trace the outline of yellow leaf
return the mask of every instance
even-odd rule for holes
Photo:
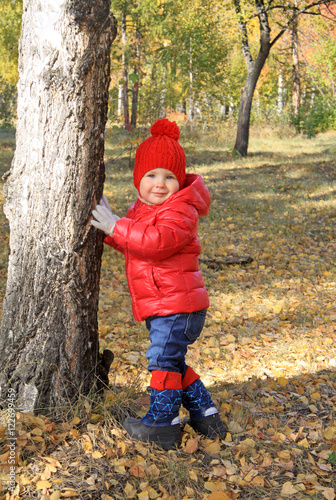
[[[95,459],[98,459],[103,457],[103,454],[97,450],[92,453],[92,457]]]
[[[208,500],[232,500],[232,497],[225,493],[225,491],[215,491],[217,492],[212,492],[208,498]]]
[[[287,379],[284,377],[279,377],[277,383],[278,381],[278,384],[282,387],[286,387],[288,383],[288,379]]]
[[[59,500],[61,497],[61,492],[59,491],[55,491],[50,495],[49,499],[50,497],[50,500]]]
[[[36,490],[38,490],[46,488],[50,488],[52,485],[53,484],[48,481],[44,480],[39,480],[41,481],[37,481],[36,486]]]
[[[86,453],[90,453],[92,450],[92,445],[91,440],[89,436],[84,434],[82,437],[84,442],[83,445],[83,447]]]
[[[155,464],[152,464],[146,469],[146,473],[150,476],[154,477],[158,477],[160,474],[160,470]]]
[[[335,492],[334,488],[325,488],[322,492],[323,496],[328,500],[334,500],[336,495]]]
[[[147,491],[142,491],[137,495],[139,500],[149,500],[149,492]]]
[[[100,414],[92,414],[90,418],[90,420],[94,422],[99,422],[97,421],[103,420],[103,416]]]
[[[288,481],[283,484],[281,491],[281,495],[284,496],[289,497],[298,493],[298,488],[297,488]]]
[[[245,477],[244,475],[244,480],[247,482],[251,482],[254,477],[258,475],[258,471],[253,469],[249,471],[246,475]]]
[[[198,477],[194,470],[189,470],[189,475],[190,479],[196,482],[198,481]]]
[[[251,484],[255,485],[253,486],[262,487],[262,489],[265,485],[265,481],[263,477],[259,475],[258,475],[252,479]]]
[[[323,432],[323,436],[326,440],[330,440],[334,439],[335,433],[335,429],[331,427],[327,427]]]
[[[136,489],[128,482],[127,482],[124,489],[124,493],[126,494],[126,498],[134,498],[136,495]]]
[[[287,460],[291,460],[289,459],[291,458],[289,450],[282,450],[284,451],[279,451],[277,454],[279,458]]]
[[[228,403],[225,403],[221,404],[221,408],[220,406],[221,411],[227,412],[227,413],[231,411],[231,409],[232,409],[230,404]]]
[[[214,442],[209,444],[204,448],[205,453],[214,454],[220,453],[219,452],[221,448],[220,444],[216,442]]]
[[[33,429],[29,432],[35,436],[42,436],[43,434],[42,429],[37,427]]]
[[[72,425],[78,425],[80,422],[81,421],[79,417],[74,417],[71,422]]]
[[[273,312],[277,314],[279,314],[281,312],[282,308],[281,304],[276,304],[273,308]]]
[[[230,343],[232,343],[236,341],[236,337],[235,337],[231,334],[227,334],[225,337],[226,340]]]
[[[302,439],[302,440],[298,442],[298,446],[306,448],[309,448],[310,446],[306,438]]]
[[[227,488],[226,483],[219,481],[207,481],[209,482],[205,482],[204,485],[206,489],[212,492],[225,491]]]

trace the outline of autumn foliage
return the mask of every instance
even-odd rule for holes
[[[253,131],[250,155],[245,159],[236,158],[226,146],[230,130],[222,131],[223,136],[180,137],[187,154],[188,169],[203,175],[212,194],[211,214],[199,225],[203,251],[201,267],[212,300],[203,336],[190,350],[189,357],[210,391],[230,431],[225,441],[204,439],[185,424],[181,446],[176,450],[165,452],[154,446],[131,441],[120,424],[127,415],[143,415],[148,407],[146,352],[148,336],[145,326],[133,320],[122,256],[107,247],[104,252],[101,284],[99,325],[101,349],[111,348],[116,356],[110,371],[110,382],[100,398],[83,398],[65,412],[50,416],[16,413],[16,489],[11,497],[7,490],[9,450],[7,412],[0,411],[0,462],[1,498],[75,499],[147,499],[262,500],[295,499],[334,500],[336,484],[336,349],[334,188],[335,135],[330,133],[312,140],[292,138],[281,139],[266,129]],[[118,215],[123,215],[135,195],[123,134],[106,143],[107,178],[104,191]],[[4,295],[8,246],[8,225],[1,211],[0,220],[0,292]],[[13,138],[7,135],[1,143],[0,167],[4,173],[13,152]],[[251,256],[250,260],[240,263],[232,258]],[[181,411],[182,420],[188,413]]]

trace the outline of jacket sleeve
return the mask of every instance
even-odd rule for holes
[[[104,238],[104,243],[112,247],[118,251],[122,253],[124,253],[124,249],[119,246],[110,235],[106,235]]]
[[[198,212],[193,206],[183,203],[177,208],[170,207],[160,212],[154,225],[149,225],[145,223],[136,221],[126,218],[119,219],[116,224],[113,233],[114,244],[128,251],[138,257],[145,260],[156,261],[163,260],[178,252],[182,249],[197,235],[198,223]]]
[[[104,243],[110,246],[118,251],[122,253],[124,253],[125,249],[117,244],[114,239],[113,236],[107,235],[105,235],[104,239]],[[126,215],[126,217],[130,216],[131,217],[133,215],[134,211],[134,203],[129,209]],[[113,234],[114,236],[114,231]]]

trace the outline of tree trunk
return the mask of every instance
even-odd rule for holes
[[[126,20],[126,14],[124,10],[122,13],[121,31],[122,33],[122,55],[123,77],[123,90],[122,99],[124,115],[124,126],[127,128],[129,125],[129,114],[128,91],[128,64],[126,50],[127,52],[127,43]]]
[[[293,89],[292,96],[292,102],[293,112],[296,117],[299,112],[300,107],[301,89],[300,81],[299,58],[299,48],[298,25],[298,19],[293,20],[291,32],[292,50],[292,60],[293,64],[292,71]]]
[[[267,58],[269,51],[260,52],[256,61],[250,61],[247,65],[247,76],[244,87],[241,89],[241,93],[237,127],[236,140],[234,148],[240,155],[245,156],[247,155],[249,139],[250,120],[253,97],[256,85],[262,69]]]
[[[242,49],[247,67],[247,78],[244,87],[241,91],[241,96],[236,139],[235,150],[243,156],[247,155],[249,135],[250,117],[253,95],[259,76],[271,49],[275,44],[291,26],[295,25],[299,16],[311,12],[316,14],[320,12],[320,5],[325,3],[326,0],[319,0],[300,3],[296,0],[294,0],[294,5],[286,4],[286,10],[288,6],[287,21],[281,27],[276,35],[270,41],[270,36],[271,30],[268,16],[271,11],[271,2],[267,2],[266,7],[263,0],[254,0],[255,11],[255,15],[248,16],[245,10],[241,5],[241,0],[233,0],[237,17],[238,25],[240,29]],[[259,51],[257,58],[253,60],[249,44],[247,24],[248,24],[248,19],[253,20],[255,16],[258,17],[260,34]],[[327,0],[327,6],[332,2]]]
[[[281,114],[283,113],[284,107],[284,81],[283,76],[281,68],[279,72],[278,83],[278,113]]]
[[[193,42],[192,37],[190,37],[190,41],[189,62],[189,91],[190,95],[189,114],[190,128],[191,132],[193,131],[194,111],[193,89],[193,61],[192,40]]]
[[[81,392],[87,393],[93,385],[99,350],[97,318],[102,237],[90,224],[91,209],[101,197],[104,179],[104,130],[107,116],[108,98],[110,45],[116,34],[114,18],[110,14],[110,0],[68,0],[57,2],[25,1],[20,44],[18,98],[18,115],[15,156],[5,186],[6,205],[4,209],[10,225],[10,251],[7,286],[0,332],[0,399],[5,400],[9,386],[16,391],[18,408],[23,411],[41,411],[67,404]]]
[[[138,76],[138,80],[134,83],[132,91],[132,102],[131,125],[135,128],[137,123],[138,105],[139,83],[139,76],[140,54],[140,34],[138,28],[136,30],[136,36],[134,50],[134,59],[136,63],[134,70],[134,74]]]
[[[238,119],[236,139],[234,149],[243,156],[247,156],[249,137],[250,117],[254,92],[259,76],[269,54],[271,46],[270,39],[270,30],[269,23],[263,0],[254,0],[259,21],[260,41],[259,52],[257,58],[253,61],[249,45],[246,22],[243,15],[241,7],[240,0],[234,0],[235,8],[241,33],[241,37],[242,49],[247,68],[247,76],[244,87],[241,90],[241,95]]]

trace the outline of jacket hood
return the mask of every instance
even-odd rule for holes
[[[192,205],[196,208],[199,213],[199,217],[203,217],[208,215],[210,206],[211,197],[208,189],[202,177],[197,174],[187,173],[185,182],[183,188],[179,191],[170,197],[167,201],[172,200],[178,200]]]
[[[136,201],[132,206],[130,210],[134,210],[136,211],[144,209],[146,210],[150,207],[158,210],[162,208],[168,209],[171,202],[177,202],[186,203],[193,206],[198,212],[200,218],[208,215],[210,206],[211,197],[208,189],[204,182],[203,178],[200,175],[196,174],[187,173],[183,188],[171,196],[161,205],[154,206],[148,204],[139,198]]]

